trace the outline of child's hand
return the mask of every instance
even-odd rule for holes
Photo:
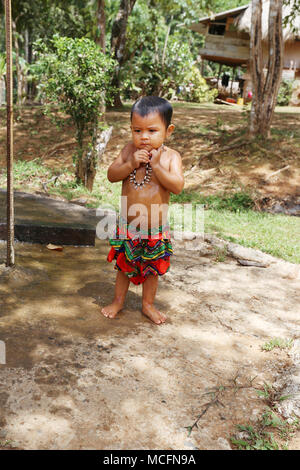
[[[149,161],[149,153],[147,150],[143,149],[140,149],[133,153],[133,164],[134,168],[139,168],[141,164],[147,164]]]
[[[158,164],[160,160],[160,157],[164,149],[164,145],[161,145],[158,149],[154,149],[150,152],[151,158],[151,166],[154,166]]]

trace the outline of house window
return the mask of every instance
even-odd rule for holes
[[[209,34],[216,35],[223,35],[225,34],[226,24],[226,19],[224,20],[220,20],[217,22],[210,23],[209,28]]]

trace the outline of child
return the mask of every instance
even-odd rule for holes
[[[183,190],[184,182],[181,158],[178,152],[164,145],[164,141],[173,133],[174,126],[171,122],[173,108],[167,100],[154,96],[145,96],[136,101],[131,110],[131,123],[132,141],[125,146],[118,157],[110,166],[107,173],[110,183],[122,181],[122,196],[126,196],[126,207],[121,209],[121,213],[124,218],[117,228],[117,235],[114,239],[110,239],[111,249],[108,256],[108,261],[116,260],[117,273],[114,299],[112,303],[102,309],[102,314],[107,317],[114,318],[123,306],[130,281],[136,284],[143,283],[142,304],[142,312],[158,325],[166,321],[166,316],[154,307],[154,302],[158,281],[158,275],[163,275],[169,268],[172,249],[169,235],[165,228],[167,212],[164,208],[168,208],[170,192],[178,194]],[[133,216],[139,211],[139,232],[134,226],[136,220]]]

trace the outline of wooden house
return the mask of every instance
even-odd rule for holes
[[[241,66],[246,68],[244,93],[251,87],[249,70],[251,15],[251,3],[243,6],[202,18],[190,26],[191,29],[205,36],[205,45],[199,52],[203,61],[207,60],[219,63],[221,72],[221,65],[224,64],[233,67]],[[300,15],[293,19],[293,24],[283,28],[284,53],[283,56],[283,78],[300,79]],[[262,24],[263,52],[263,58],[266,65],[268,51],[267,44],[268,26],[269,0],[263,1]],[[283,6],[283,18],[288,15],[292,7],[290,6]]]

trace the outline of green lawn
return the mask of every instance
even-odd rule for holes
[[[233,212],[226,210],[205,210],[205,232],[215,232],[221,238],[232,241],[251,248],[257,248],[276,257],[281,258],[294,263],[300,263],[300,219],[297,217],[256,212],[252,210],[248,210],[237,212]]]

